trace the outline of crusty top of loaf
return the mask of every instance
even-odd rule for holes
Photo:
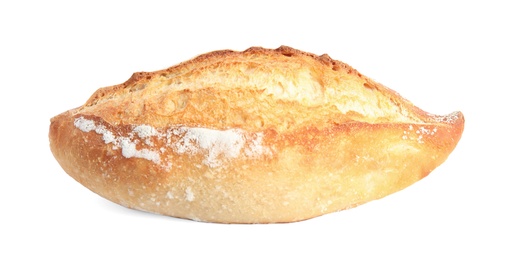
[[[97,90],[84,106],[74,110],[74,114],[92,114],[101,118],[112,125],[150,123],[155,127],[166,127],[172,125],[183,125],[218,129],[241,128],[251,131],[270,128],[280,132],[290,131],[312,124],[319,128],[331,125],[355,122],[376,123],[426,123],[429,118],[425,112],[417,108],[393,91],[362,75],[347,64],[331,59],[327,54],[319,56],[284,46],[275,49],[253,47],[241,52],[226,50],[208,53],[164,70],[136,73],[125,83]]]

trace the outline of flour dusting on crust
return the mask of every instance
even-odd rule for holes
[[[202,128],[198,128],[180,127],[173,132],[182,137],[173,145],[174,151],[180,154],[186,153],[195,154],[201,151],[208,151],[203,161],[204,164],[210,167],[217,167],[221,165],[221,161],[219,160],[219,156],[222,155],[226,158],[234,158],[238,157],[245,143],[244,133],[238,129],[218,130]]]
[[[98,134],[102,134],[105,144],[113,143],[115,149],[121,149],[122,155],[127,158],[141,158],[152,161],[156,163],[160,163],[160,157],[158,153],[154,151],[146,149],[142,149],[138,150],[136,146],[137,142],[130,137],[116,137],[112,132],[108,130],[102,125],[96,125],[94,121],[90,120],[81,117],[75,119],[74,124],[79,130],[86,132],[94,131]]]
[[[87,119],[82,116],[74,119],[74,126],[84,132],[88,132],[93,131],[101,135],[105,144],[113,144],[115,149],[121,149],[122,155],[127,158],[140,158],[148,160],[158,164],[163,165],[165,160],[161,158],[169,147],[175,153],[181,155],[199,155],[203,156],[202,164],[212,168],[221,167],[225,161],[242,156],[249,158],[255,158],[270,153],[269,149],[263,145],[263,133],[250,134],[240,129],[236,129],[218,130],[205,128],[178,126],[165,131],[161,131],[149,125],[133,125],[130,133],[125,136],[115,136],[112,131],[106,129],[104,125],[98,124],[93,120]],[[154,144],[153,140],[164,140],[166,148],[153,149]],[[166,161],[165,167],[169,168],[173,163]],[[143,143],[147,148],[138,149]]]

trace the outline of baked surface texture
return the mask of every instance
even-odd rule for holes
[[[294,222],[353,207],[401,190],[424,177],[446,160],[457,144],[463,132],[464,120],[462,113],[455,112],[445,116],[432,115],[418,108],[395,92],[361,74],[353,68],[326,55],[319,56],[283,46],[274,50],[254,47],[241,52],[227,50],[208,53],[164,70],[136,73],[125,83],[97,90],[83,106],[65,112],[51,119],[49,135],[51,151],[64,170],[74,179],[92,191],[109,200],[129,208],[200,221],[226,223],[261,223]]]

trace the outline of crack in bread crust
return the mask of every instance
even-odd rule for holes
[[[365,122],[370,123],[398,122],[405,123],[425,123],[425,113],[391,90],[362,75],[346,64],[333,60],[326,55],[319,56],[286,47],[275,49],[251,48],[243,52],[219,51],[199,56],[191,60],[161,71],[136,73],[126,83],[98,90],[78,112],[86,114],[91,111],[113,124],[126,123],[139,124],[149,120],[154,122],[156,126],[179,124],[198,126],[202,124],[215,129],[225,129],[242,126],[250,130],[256,131],[265,128],[274,128],[280,131],[290,131],[313,123],[326,126],[331,123]]]

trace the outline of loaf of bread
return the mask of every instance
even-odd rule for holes
[[[227,50],[208,53],[161,71],[136,73],[125,83],[97,90],[83,106],[65,112],[51,119],[49,135],[51,151],[64,170],[79,183],[108,200],[130,208],[176,217],[208,222],[231,223],[267,223],[299,221],[350,208],[401,190],[426,176],[444,161],[457,145],[464,128],[464,116],[458,111],[445,116],[432,115],[418,108],[395,92],[361,74],[348,65],[324,55],[319,56],[283,46],[274,50],[254,47],[241,52]]]

